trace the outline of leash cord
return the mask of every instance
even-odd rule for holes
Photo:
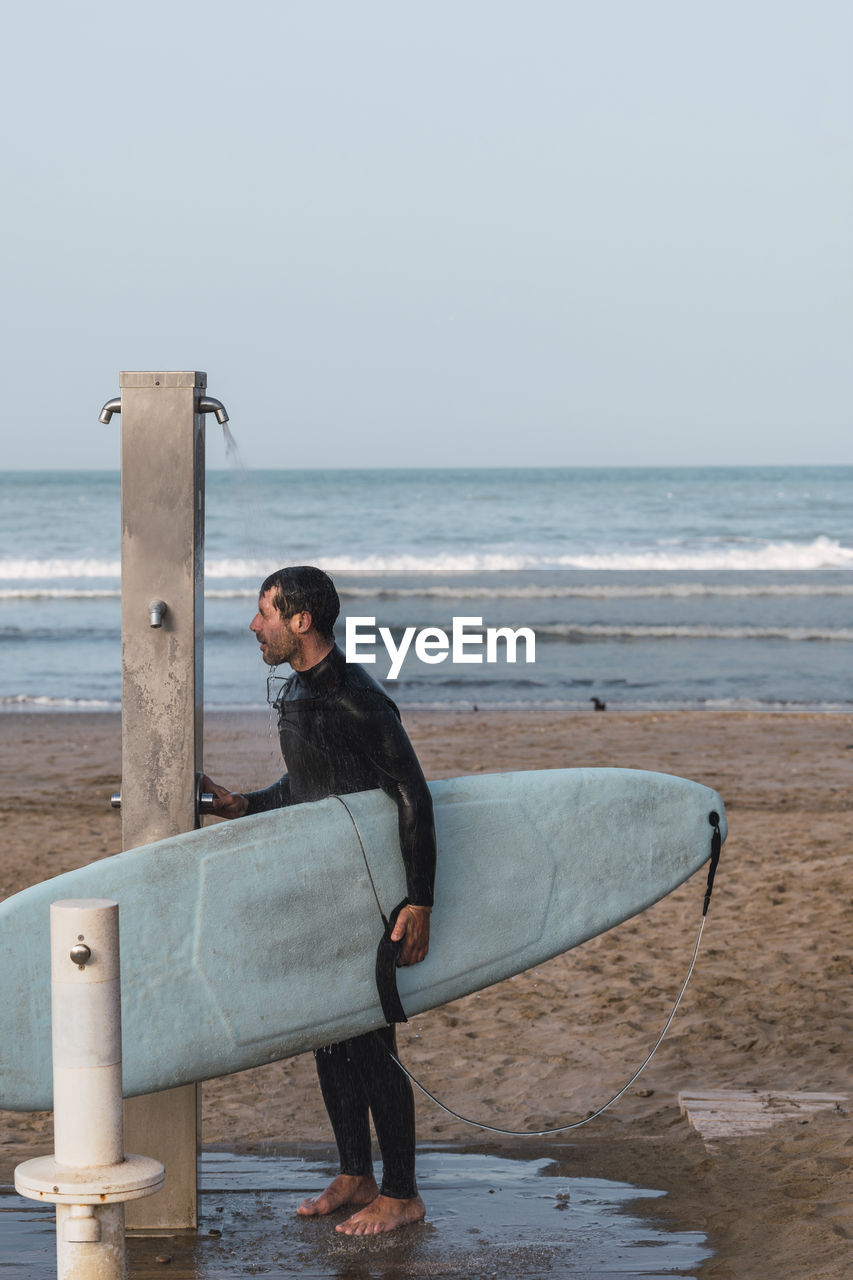
[[[354,816],[351,810],[342,796],[335,794],[332,798],[337,799],[342,805],[349,816],[357,838],[370,884],[383,924],[387,927],[388,922],[382,907],[373,877],[360,831]]]
[[[705,922],[703,915],[687,975],[667,1020],[656,1042],[641,1065],[622,1088],[602,1106],[583,1119],[559,1127],[530,1131],[519,1131],[497,1127],[464,1116],[444,1104],[423,1085],[402,1063],[396,1055],[386,1046],[386,1050],[414,1086],[449,1116],[468,1125],[497,1134],[515,1137],[541,1137],[559,1134],[585,1125],[600,1116],[623,1096],[647,1067],[669,1030],[693,972],[698,954]]]
[[[722,844],[718,815],[713,811],[709,816],[709,821],[713,829],[710,866],[701,920],[688,971],[671,1011],[661,1032],[647,1057],[622,1088],[603,1105],[583,1119],[557,1127],[532,1131],[519,1131],[497,1127],[464,1116],[448,1107],[432,1094],[400,1061],[394,1052],[385,1044],[386,1050],[413,1085],[443,1111],[458,1121],[489,1132],[511,1137],[544,1137],[562,1133],[584,1126],[600,1116],[619,1100],[635,1082],[646,1068],[663,1041],[674,1019],[694,970],[700,947]]]

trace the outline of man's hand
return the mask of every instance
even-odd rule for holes
[[[391,940],[404,942],[397,962],[398,966],[408,966],[421,962],[428,954],[430,927],[430,908],[410,904],[401,909],[391,935]]]
[[[239,793],[232,793],[225,788],[213,782],[207,775],[203,775],[201,782],[201,791],[213,794],[213,800],[212,813],[216,816],[232,820],[246,815],[248,808],[248,802],[245,796]]]

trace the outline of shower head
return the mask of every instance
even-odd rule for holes
[[[106,402],[99,415],[99,422],[108,425],[114,413],[121,414],[121,397],[116,397]]]
[[[219,424],[224,426],[229,420],[229,416],[222,402],[212,397],[203,396],[198,399],[198,411],[202,413],[214,413]]]

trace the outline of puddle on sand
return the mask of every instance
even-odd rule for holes
[[[198,1280],[229,1280],[253,1275],[306,1280],[398,1280],[400,1276],[493,1280],[607,1280],[659,1280],[673,1276],[690,1277],[710,1253],[700,1232],[668,1232],[656,1221],[642,1218],[642,1201],[664,1194],[608,1180],[568,1176],[560,1159],[514,1160],[486,1153],[461,1152],[450,1148],[423,1148],[418,1155],[419,1184],[429,1212],[426,1224],[372,1240],[343,1237],[333,1229],[346,1215],[345,1211],[324,1219],[302,1220],[294,1212],[302,1198],[322,1188],[335,1172],[331,1157],[271,1156],[208,1151],[202,1155],[200,1225],[198,1236],[129,1239],[130,1280],[173,1275]],[[0,1280],[52,1280],[56,1273],[54,1211],[18,1198],[10,1187],[0,1190],[0,1246]]]

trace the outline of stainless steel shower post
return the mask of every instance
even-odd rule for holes
[[[197,781],[202,759],[203,673],[203,564],[205,473],[204,412],[216,402],[203,403],[207,380],[203,372],[124,372],[120,374],[121,398],[105,406],[101,420],[112,411],[121,413],[122,600],[122,843],[125,850],[197,828]],[[156,1158],[167,1168],[165,1190],[128,1206],[128,1227],[156,1231],[197,1227],[197,1170],[200,1088],[189,1085],[125,1102],[125,1134],[128,1149]],[[156,936],[157,920],[151,919],[152,937]]]

